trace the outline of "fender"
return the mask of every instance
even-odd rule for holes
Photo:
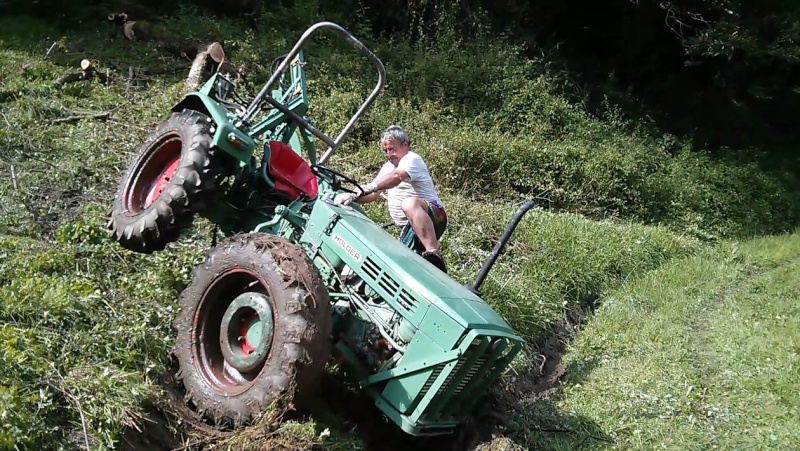
[[[201,90],[200,92],[193,92],[188,94],[170,110],[176,112],[186,109],[194,110],[206,114],[211,117],[216,126],[212,142],[214,146],[218,147],[244,163],[248,163],[253,155],[256,143],[249,135],[237,129],[231,121],[226,110]]]

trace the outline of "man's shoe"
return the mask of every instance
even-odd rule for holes
[[[443,272],[447,274],[447,271],[444,259],[437,249],[436,251],[426,251],[422,253],[422,257],[431,263]]]

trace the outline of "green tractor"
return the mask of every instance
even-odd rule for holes
[[[524,342],[481,297],[479,287],[521,217],[533,204],[529,201],[517,211],[472,286],[460,284],[407,247],[364,213],[359,205],[339,206],[331,201],[336,194],[360,186],[355,179],[324,166],[382,90],[385,82],[385,66],[371,51],[342,27],[323,21],[308,28],[288,54],[274,62],[271,78],[246,107],[231,79],[216,71],[198,92],[192,92],[172,108],[171,116],[146,138],[122,178],[110,213],[109,232],[122,247],[144,254],[162,250],[200,215],[210,220],[227,238],[212,245],[204,261],[193,270],[191,282],[180,295],[180,311],[173,323],[178,335],[173,350],[179,366],[176,376],[185,389],[187,402],[207,419],[227,428],[251,423],[278,398],[289,396],[298,403],[311,402],[331,355],[343,363],[382,413],[411,435],[450,434],[510,364]],[[310,124],[306,116],[309,105],[301,45],[319,29],[330,29],[356,47],[377,68],[377,85],[335,139]],[[315,138],[328,146],[318,159]]]

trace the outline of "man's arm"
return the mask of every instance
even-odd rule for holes
[[[374,201],[379,198],[380,194],[380,192],[375,192],[359,197],[355,198],[354,201],[360,204],[365,204]]]
[[[390,189],[398,185],[403,181],[409,178],[408,173],[404,170],[398,168],[379,178],[369,184],[365,185],[365,189],[373,191],[354,200],[361,204],[371,202],[377,199],[382,191]]]
[[[381,177],[374,182],[375,186],[375,191],[381,191],[390,189],[397,186],[403,181],[409,178],[409,174],[403,169],[398,168]]]

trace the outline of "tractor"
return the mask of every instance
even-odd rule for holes
[[[325,165],[383,89],[386,77],[384,65],[376,55],[340,25],[324,21],[307,28],[287,55],[274,60],[269,80],[249,103],[243,102],[230,75],[215,70],[198,91],[188,93],[142,143],[121,178],[109,215],[109,234],[121,247],[144,255],[163,250],[193,224],[196,214],[208,219],[225,238],[213,243],[180,295],[180,309],[172,325],[177,333],[172,351],[177,363],[176,378],[185,390],[186,402],[215,425],[234,428],[254,422],[275,400],[288,396],[299,404],[312,402],[331,356],[348,367],[348,373],[373,400],[375,407],[409,435],[451,434],[517,355],[525,341],[482,299],[479,287],[522,216],[533,204],[527,201],[512,218],[472,285],[461,284],[408,247],[365,214],[358,204],[340,206],[331,201],[337,193],[359,189],[358,181]],[[313,32],[330,30],[354,46],[377,70],[376,86],[334,139],[311,124],[307,115],[309,104],[302,46]],[[328,148],[318,157],[317,139]]]

